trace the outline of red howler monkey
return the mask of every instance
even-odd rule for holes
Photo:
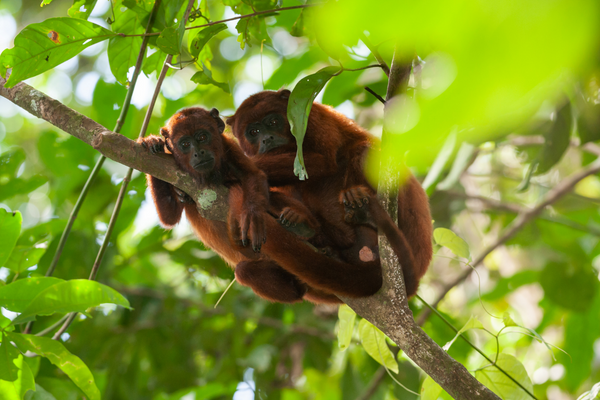
[[[236,277],[239,282],[250,287],[260,296],[273,301],[284,302],[295,302],[303,298],[315,302],[340,302],[336,296],[362,297],[371,295],[378,291],[382,283],[381,271],[378,260],[354,265],[330,258],[317,252],[293,234],[285,230],[275,219],[268,215],[268,189],[266,176],[244,154],[235,141],[223,135],[224,125],[216,109],[209,111],[197,107],[183,110],[172,116],[166,127],[161,129],[162,138],[154,135],[139,140],[152,154],[169,150],[180,168],[190,174],[199,186],[224,185],[229,188],[229,214],[228,223],[205,219],[199,213],[193,200],[187,195],[164,181],[148,175],[148,182],[160,220],[165,227],[171,227],[178,223],[184,210],[189,221],[200,240],[213,249],[235,268]],[[310,220],[310,213],[300,202],[276,192],[272,199],[277,205],[277,215],[283,208],[285,217],[292,221]],[[237,244],[246,245],[250,240],[254,252]]]
[[[264,91],[247,98],[227,121],[247,155],[251,155],[256,165],[267,174],[270,186],[292,186],[302,201],[315,216],[321,225],[324,237],[329,237],[337,248],[343,248],[350,243],[378,240],[364,225],[369,223],[365,209],[369,208],[373,219],[386,234],[403,236],[409,244],[414,263],[401,258],[408,297],[415,295],[420,279],[427,270],[432,254],[432,226],[427,196],[412,174],[398,192],[398,226],[400,231],[384,224],[386,213],[372,195],[374,191],[366,180],[363,171],[363,162],[367,151],[377,140],[353,121],[325,105],[314,102],[310,113],[303,148],[304,159],[309,179],[300,182],[293,172],[293,167],[297,146],[287,119],[287,109],[290,90]]]

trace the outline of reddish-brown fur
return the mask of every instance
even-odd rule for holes
[[[227,120],[246,154],[251,155],[257,166],[267,174],[270,185],[292,187],[321,225],[324,241],[330,239],[335,248],[342,249],[358,244],[377,242],[376,233],[365,228],[359,231],[348,214],[354,211],[340,202],[345,199],[348,204],[364,212],[364,200],[370,199],[369,209],[371,216],[381,230],[395,238],[395,251],[401,258],[408,296],[414,295],[418,287],[418,282],[427,270],[432,254],[432,225],[427,196],[412,174],[406,184],[400,188],[398,196],[398,230],[393,223],[389,224],[385,217],[389,217],[377,202],[363,172],[363,164],[366,153],[370,147],[377,144],[373,137],[351,120],[327,106],[315,102],[310,113],[303,145],[303,153],[309,180],[299,181],[295,175],[293,166],[297,147],[287,120],[287,105],[290,91],[282,90],[277,92],[266,91],[253,95],[244,101],[233,116]],[[274,114],[282,115],[285,119],[285,125],[280,135],[288,138],[287,142],[260,154],[258,144],[250,142],[246,135],[249,126],[265,119]],[[352,197],[353,190],[361,194],[358,198]],[[357,223],[369,223],[359,218]]]
[[[164,137],[152,136],[140,140],[151,152],[164,152],[166,147],[172,154],[179,167],[189,173],[201,187],[222,184],[229,188],[229,223],[207,220],[200,215],[194,202],[186,195],[165,182],[148,175],[148,183],[162,224],[169,228],[179,222],[184,209],[191,225],[201,241],[221,255],[230,265],[235,266],[236,277],[239,282],[252,288],[257,294],[272,301],[293,302],[304,298],[314,302],[340,302],[336,295],[356,297],[373,295],[381,287],[381,274],[378,261],[365,262],[358,265],[350,264],[324,256],[286,230],[273,218],[267,215],[268,207],[274,208],[277,214],[288,208],[299,214],[306,213],[300,219],[311,223],[311,217],[303,204],[282,194],[273,194],[275,204],[267,204],[267,177],[244,154],[234,141],[222,135],[222,123],[216,110],[209,112],[200,108],[189,108],[175,114],[161,131]],[[211,142],[206,145],[194,144],[191,152],[187,154],[178,146],[184,138],[195,135],[200,128],[210,134]],[[191,159],[203,151],[214,153],[214,168],[199,173]],[[247,236],[255,249],[262,247],[262,255],[236,244]]]

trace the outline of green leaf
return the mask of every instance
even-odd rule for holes
[[[337,336],[338,340],[338,344],[339,348],[343,351],[349,347],[354,329],[356,314],[349,306],[344,304],[339,307],[338,312],[339,323]]]
[[[465,325],[462,327],[452,340],[446,343],[443,347],[443,349],[447,352],[450,348],[452,345],[460,335],[468,330],[473,329],[484,329],[484,328],[480,321],[476,317],[472,315]]]
[[[584,311],[588,309],[598,291],[599,282],[596,274],[590,266],[570,265],[566,263],[549,262],[540,275],[540,283],[544,291],[546,297],[555,304],[574,311]]]
[[[201,30],[197,34],[192,40],[189,45],[189,49],[190,53],[194,58],[198,58],[199,53],[212,37],[213,37],[223,30],[227,29],[227,25],[223,23],[220,24],[212,25]]]
[[[421,395],[420,400],[437,400],[440,395],[442,394],[443,390],[441,386],[434,381],[431,377],[427,376],[427,377],[423,383],[421,388],[420,395]]]
[[[0,379],[6,381],[13,382],[18,379],[19,367],[15,364],[15,360],[19,357],[20,353],[17,348],[12,345],[9,340],[7,340],[6,334],[2,333],[2,341],[0,344]]]
[[[180,54],[180,44],[181,42],[178,29],[172,27],[168,27],[162,31],[160,35],[157,40],[156,44],[159,49],[168,54],[175,55]]]
[[[50,287],[58,283],[65,282],[61,279],[50,277],[35,277],[29,278],[21,279],[0,288],[0,306],[14,312],[23,312],[38,294]]]
[[[97,2],[97,0],[74,0],[73,4],[68,10],[68,15],[73,18],[77,18],[87,20],[89,17]]]
[[[16,212],[12,213],[8,212],[4,209],[0,209],[0,266],[4,266],[13,251],[19,237],[22,221],[22,217],[20,212]]]
[[[15,47],[4,50],[0,56],[0,63],[6,68],[12,68],[12,72],[6,84],[8,88],[27,78],[35,76],[53,68],[76,55],[88,47],[116,35],[112,32],[98,25],[79,19],[64,17],[62,18],[51,18],[39,23],[32,24],[23,29],[14,40]]]
[[[153,72],[157,72],[156,73],[157,78],[163,66],[166,58],[166,53],[160,51],[156,51],[151,55],[146,58],[143,63],[142,68],[143,71],[146,76],[150,76]]]
[[[95,384],[94,378],[90,371],[83,361],[69,352],[60,342],[44,337],[37,337],[33,335],[27,335],[15,333],[11,333],[8,337],[12,341],[23,351],[30,351],[47,358],[53,364],[62,370],[85,394],[91,400],[101,400],[100,392]]]
[[[554,165],[558,163],[570,145],[570,137],[572,125],[572,120],[571,105],[568,101],[556,114],[555,120],[550,123],[549,130],[543,134],[545,139],[544,144],[538,158],[538,164],[534,174],[538,175],[548,172]]]
[[[107,51],[111,70],[118,82],[125,86],[127,85],[127,74],[130,68],[135,65],[138,57],[143,39],[139,36],[129,37],[116,36],[110,39]],[[130,34],[143,34],[145,30],[140,17],[137,13],[126,8],[122,13],[119,9],[115,13],[115,21],[112,25],[111,29],[115,32]]]
[[[26,157],[24,150],[21,148],[14,150],[6,151],[0,155],[0,176],[7,176],[11,178],[15,177],[16,174],[20,165],[25,161]]]
[[[14,178],[10,180],[4,184],[0,184],[0,201],[22,194],[27,194],[31,192],[46,183],[48,180],[47,178],[40,175],[36,175],[28,179]]]
[[[63,282],[53,285],[38,294],[24,311],[13,321],[13,325],[34,320],[36,315],[50,315],[54,313],[85,312],[88,308],[107,303],[116,304],[130,309],[129,303],[125,298],[113,289],[94,281],[78,279]]]
[[[25,400],[58,400],[51,393],[47,391],[41,386],[37,384],[35,384],[35,391],[29,398],[29,396],[24,399]]]
[[[198,72],[193,75],[191,79],[194,82],[200,85],[204,85],[209,84],[216,86],[220,88],[227,93],[230,93],[230,89],[228,84],[215,81],[212,77],[212,75],[208,69],[204,67],[204,70]]]
[[[446,139],[443,146],[438,153],[429,171],[422,184],[423,189],[429,194],[433,193],[434,186],[439,180],[441,175],[455,150],[456,144],[456,131],[453,131]]]
[[[340,69],[337,67],[325,67],[316,73],[308,76],[300,80],[291,93],[288,104],[287,115],[291,128],[292,134],[296,137],[297,147],[297,154],[294,163],[294,173],[300,180],[304,180],[308,178],[302,152],[302,145],[306,131],[309,116],[312,105],[315,98],[325,85]]]
[[[519,326],[512,318],[508,312],[505,312],[503,315],[503,322],[505,327],[518,326]]]
[[[30,390],[35,392],[36,388],[34,381],[34,377],[32,372],[23,355],[22,355],[17,351],[18,356],[14,361],[15,366],[18,367],[17,378],[13,381],[0,380],[0,394],[2,399],[14,399],[21,400]]]
[[[437,244],[446,247],[452,251],[456,255],[463,258],[470,259],[470,253],[468,244],[464,240],[458,236],[452,231],[448,229],[444,228],[438,228],[434,230],[434,239]]]
[[[476,379],[503,399],[518,400],[530,400],[531,398],[522,388],[518,386],[503,373],[493,366],[489,366],[481,370],[476,371],[475,375]],[[511,355],[500,353],[496,364],[533,394],[533,385],[524,367],[521,362]],[[489,364],[486,360],[481,367]]]
[[[359,323],[359,332],[362,344],[368,354],[379,363],[395,373],[399,372],[398,364],[386,343],[385,336],[379,329],[363,318]]]
[[[5,267],[10,269],[16,273],[20,273],[37,264],[42,256],[43,256],[46,250],[45,248],[39,248],[28,246],[16,246],[13,250],[9,258],[4,265]]]
[[[577,120],[577,128],[578,134],[581,140],[581,144],[586,144],[584,143],[600,140],[600,104],[594,104],[589,102],[585,102]]]
[[[240,19],[236,25],[236,29],[239,34],[237,40],[240,44],[241,49],[245,49],[246,44],[251,47],[253,43],[260,43],[264,42],[268,44],[271,42],[264,19],[266,15],[261,15],[248,18]]]

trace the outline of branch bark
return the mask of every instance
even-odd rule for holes
[[[454,360],[417,326],[407,302],[401,266],[385,237],[380,237],[380,250],[384,280],[383,288],[373,297],[359,299],[342,299],[360,315],[375,325],[396,343],[418,365],[457,400],[500,399],[474,378],[463,365]],[[110,131],[98,123],[38,91],[27,84],[21,83],[10,89],[5,88],[6,80],[0,77],[0,94],[37,117],[43,119],[92,146],[108,158],[172,184],[185,191],[197,201],[199,211],[206,218],[225,221],[227,213],[227,192],[225,188],[199,190],[191,178],[178,168],[170,156],[162,155],[152,155],[140,145],[119,134]],[[382,205],[396,214],[398,176],[388,172],[390,165],[384,165],[386,179],[381,180],[380,193]],[[394,95],[405,85],[410,73],[410,66],[394,60],[391,68],[388,98]]]

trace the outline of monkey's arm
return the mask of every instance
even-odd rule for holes
[[[294,151],[275,154],[271,154],[267,153],[254,156],[253,159],[257,167],[262,170],[267,174],[269,185],[274,186],[279,186],[298,183],[299,179],[294,173],[294,162],[296,155],[295,149]],[[328,157],[322,154],[314,152],[304,152],[304,160],[309,179],[314,180],[335,175],[338,170],[338,168],[335,156]]]

